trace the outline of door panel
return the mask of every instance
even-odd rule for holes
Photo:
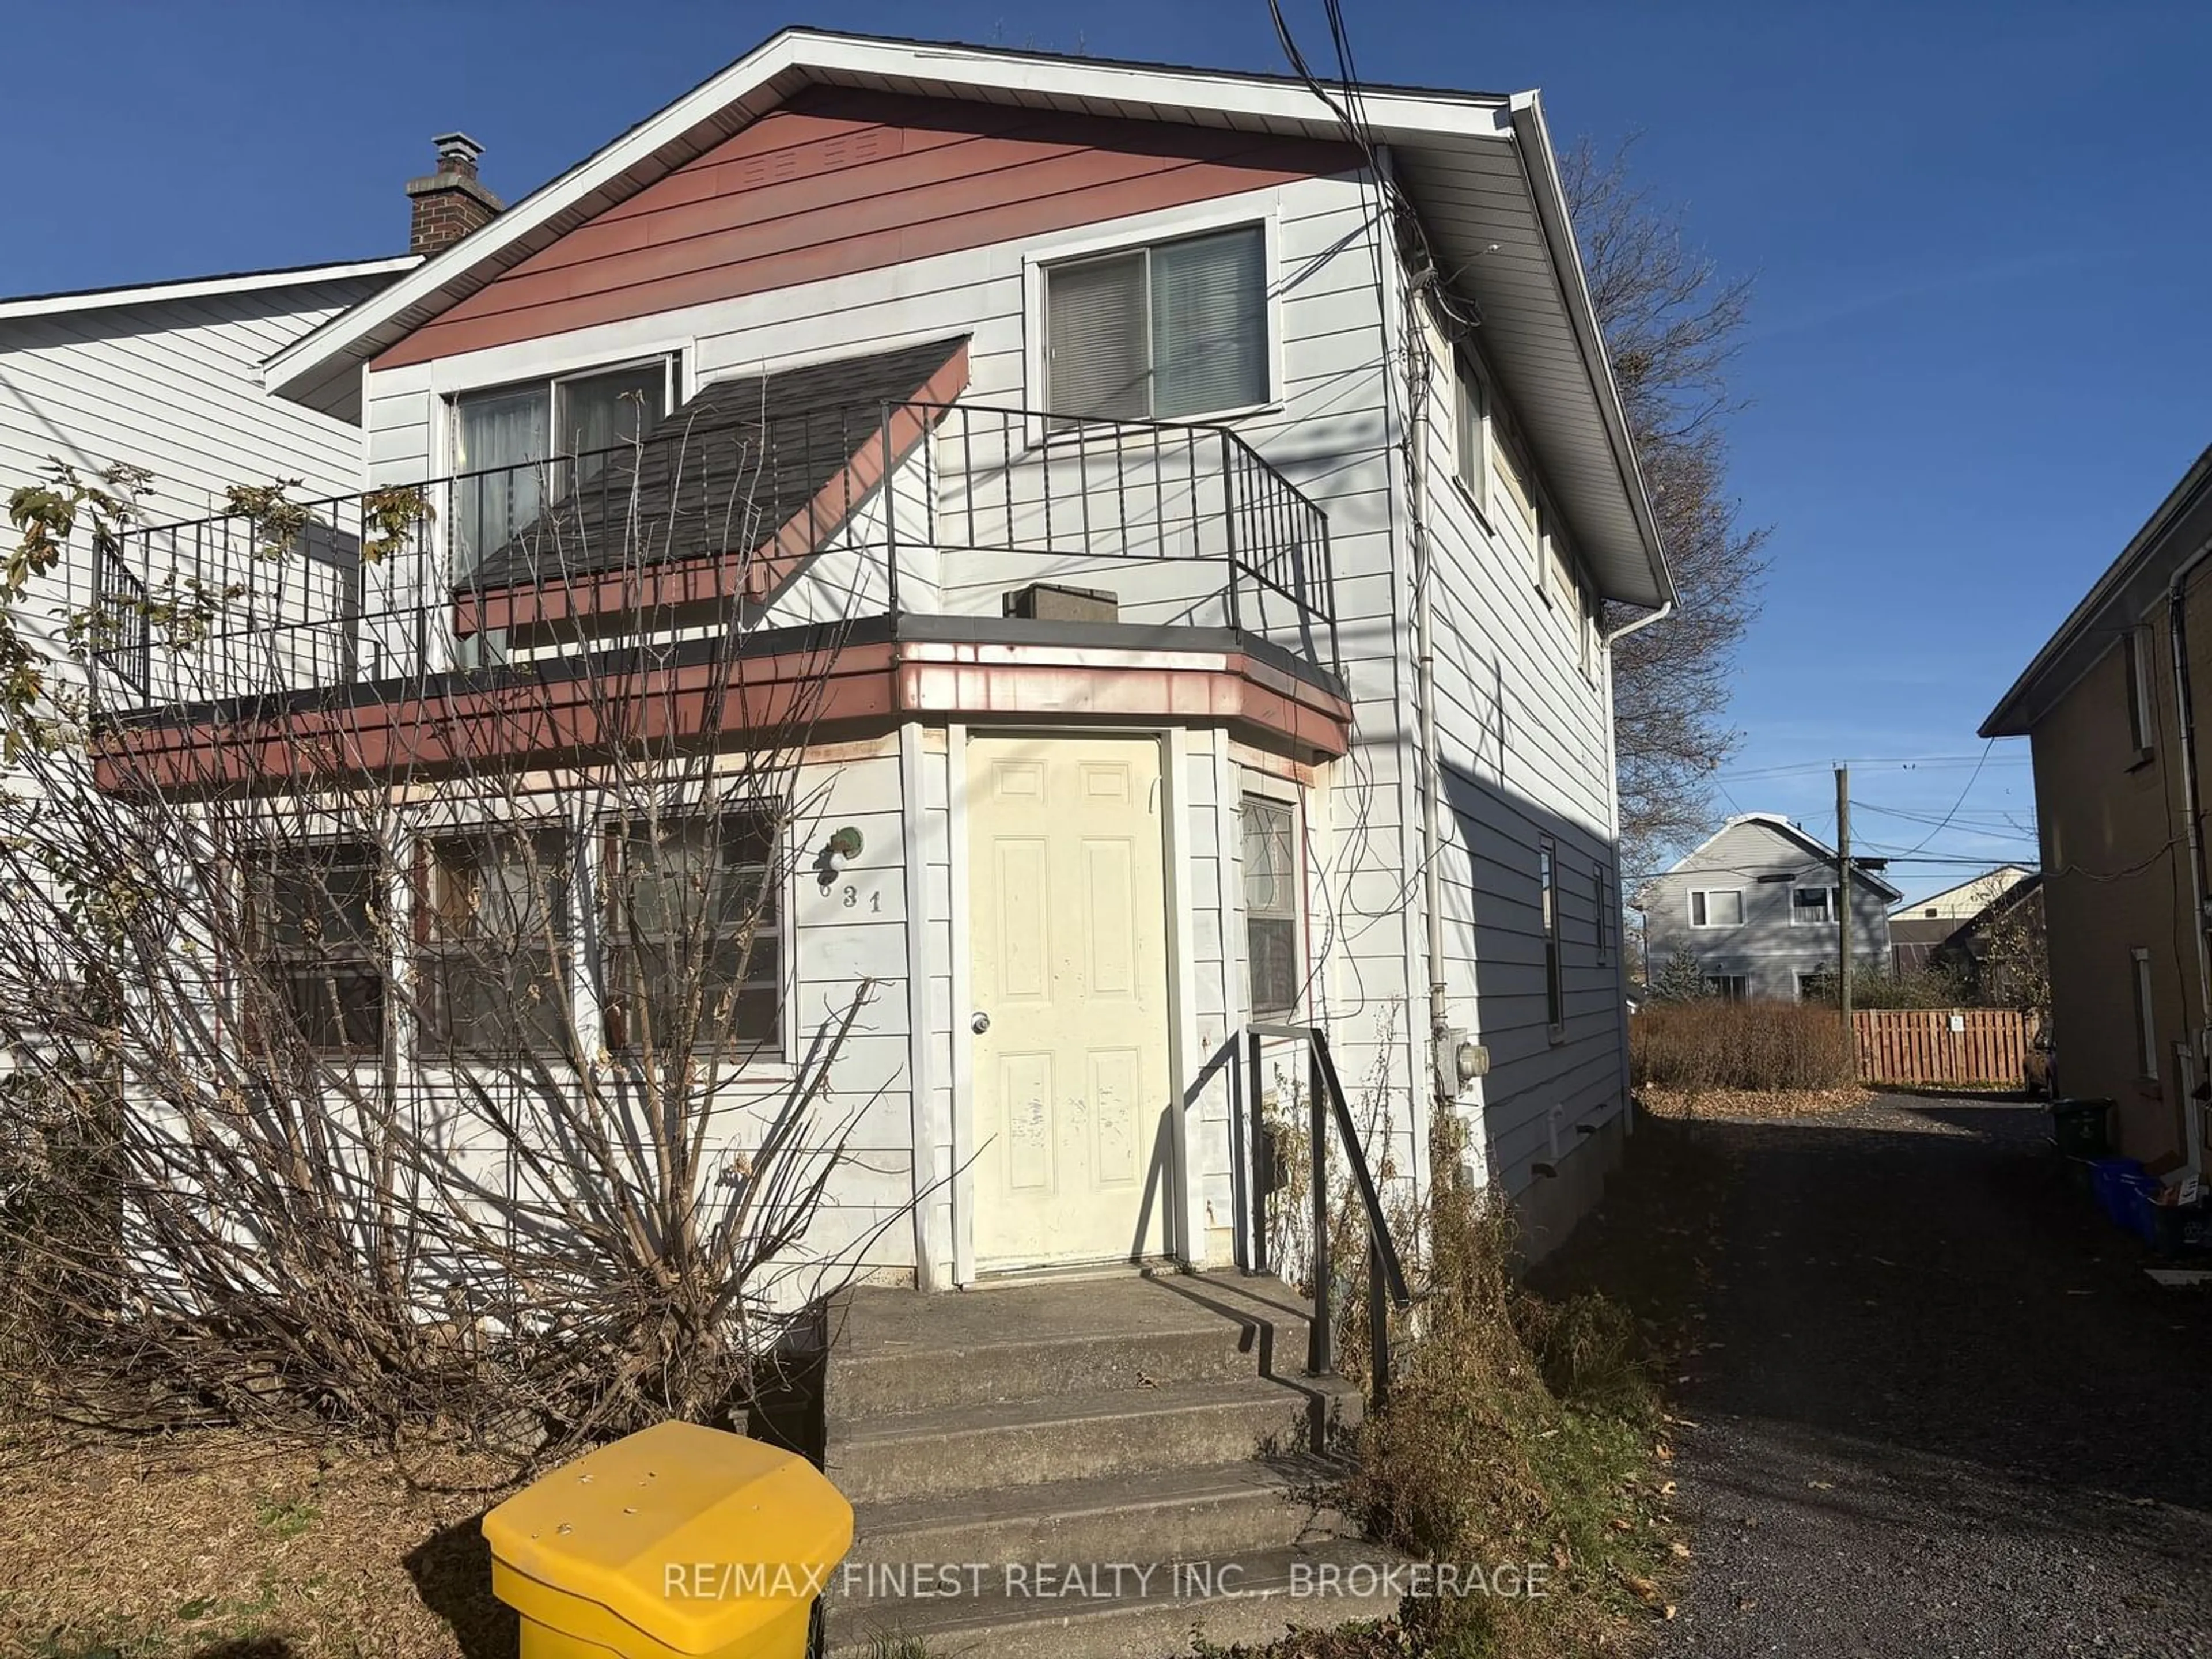
[[[1152,739],[1046,738],[971,738],[967,758],[974,1006],[989,1023],[974,1039],[975,1240],[978,1264],[985,1269],[1121,1260],[1160,1253],[1171,1194],[1164,1188],[1146,1205],[1170,1097],[1159,744]]]

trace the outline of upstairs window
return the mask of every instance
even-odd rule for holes
[[[1303,975],[1298,941],[1298,867],[1292,808],[1285,803],[1249,797],[1243,803],[1241,818],[1243,887],[1250,1003],[1253,1018],[1261,1022],[1286,1021],[1295,1014]]]
[[[560,830],[494,830],[433,842],[428,851],[428,891],[424,962],[428,1010],[426,1037],[459,1053],[561,1051],[568,1046],[568,838]]]
[[[246,868],[249,939],[273,1010],[247,1009],[249,1030],[272,1012],[309,1048],[327,1053],[375,1053],[382,1048],[386,1000],[385,950],[378,937],[381,874],[377,850],[366,842],[271,850],[253,859]]]
[[[1489,508],[1489,472],[1486,389],[1471,362],[1462,355],[1456,360],[1455,474],[1479,508],[1486,514]]]
[[[611,451],[635,441],[666,416],[672,405],[674,358],[661,357],[612,369],[459,395],[453,402],[453,468],[463,476],[454,488],[454,533],[459,570],[465,573],[538,519],[550,494],[556,497],[600,472]]]
[[[1520,460],[1510,439],[1503,439],[1488,446],[1493,470],[1502,489],[1499,493],[1524,535],[1533,544],[1540,528],[1534,490],[1528,469]],[[1540,584],[1542,575],[1540,565],[1537,579]]]
[[[1044,273],[1045,404],[1055,419],[1176,419],[1263,404],[1270,393],[1264,232],[1252,226],[1054,265]]]
[[[659,1054],[775,1049],[781,1042],[782,972],[781,879],[775,817],[765,810],[634,826],[614,836],[609,854],[611,905],[606,1004],[610,1047],[634,1050],[650,1047]]]
[[[1693,890],[1689,896],[1690,920],[1692,927],[1738,927],[1743,920],[1743,895],[1740,890]]]
[[[1833,925],[1838,915],[1835,890],[1832,885],[1814,888],[1796,888],[1793,890],[1791,919],[1793,925],[1809,926]]]

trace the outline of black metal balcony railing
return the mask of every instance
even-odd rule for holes
[[[1022,409],[912,402],[816,410],[657,433],[627,447],[302,504],[257,499],[247,511],[133,531],[100,551],[96,572],[92,683],[104,714],[399,681],[736,622],[747,629],[903,614],[1000,617],[1008,593],[1039,581],[1110,591],[1119,621],[1228,629],[1266,640],[1321,669],[1340,670],[1327,520],[1322,509],[1233,432],[1217,427],[1055,419]]]

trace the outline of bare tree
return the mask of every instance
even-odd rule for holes
[[[143,476],[54,474],[11,498],[20,545],[0,574],[0,641],[13,770],[0,813],[0,1052],[6,1064],[0,1249],[44,1294],[28,1380],[52,1406],[112,1421],[221,1419],[403,1440],[439,1427],[556,1447],[670,1414],[711,1419],[755,1389],[809,1309],[850,1279],[894,1213],[820,1237],[866,1097],[839,1098],[832,1067],[872,1000],[864,980],[797,1006],[783,897],[807,873],[834,772],[809,757],[835,679],[824,671],[881,570],[860,549],[889,493],[808,507],[819,520],[794,538],[769,473],[787,434],[744,421],[429,489],[301,504],[280,483],[236,489],[225,518],[161,533],[135,527]],[[74,538],[92,548],[94,596],[61,619],[70,660],[40,657],[32,600]],[[778,600],[819,620],[760,646],[765,606]]]
[[[1655,202],[1631,172],[1631,145],[1601,156],[1586,140],[1564,159],[1564,174],[1595,308],[1603,326],[1678,590],[1677,611],[1667,624],[1628,636],[1613,659],[1625,869],[1656,869],[1659,850],[1693,837],[1709,819],[1709,780],[1735,748],[1738,735],[1726,725],[1734,653],[1758,610],[1765,529],[1746,527],[1728,483],[1727,418],[1739,409],[1728,378],[1748,310],[1750,278],[1723,279],[1713,261],[1686,241],[1680,214]]]

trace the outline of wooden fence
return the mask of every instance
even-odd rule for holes
[[[1979,1084],[2021,1086],[2028,1039],[2026,1018],[2017,1011],[2002,1009],[1917,1010],[1855,1010],[1854,1021],[1859,1078],[1867,1083],[1960,1085]]]

